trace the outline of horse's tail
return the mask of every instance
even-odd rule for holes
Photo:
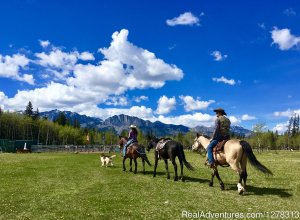
[[[182,159],[182,162],[183,160],[185,166],[190,170],[193,171],[194,169],[194,167],[186,160],[185,155],[183,148],[183,147],[180,143],[179,146],[179,155]]]
[[[144,146],[140,145],[139,147],[140,147],[138,151],[137,149],[137,151],[142,159],[144,159],[149,166],[152,166],[149,160],[148,159],[148,158],[146,154]]]
[[[253,153],[252,149],[249,143],[245,141],[241,140],[240,143],[244,151],[245,151],[248,158],[252,166],[253,166],[257,169],[264,173],[264,174],[273,175],[273,173],[266,167],[259,162]]]

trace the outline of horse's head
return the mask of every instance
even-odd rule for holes
[[[192,146],[192,150],[195,151],[196,151],[203,147],[201,143],[200,138],[202,137],[198,132],[195,138]]]
[[[127,143],[127,139],[125,137],[119,136],[119,142],[118,140],[119,147],[121,150],[126,143]]]
[[[155,147],[156,145],[156,141],[155,143],[156,139],[157,138],[148,136],[148,142],[147,149],[148,153],[150,150],[151,149]]]

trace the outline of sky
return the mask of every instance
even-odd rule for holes
[[[55,109],[71,111],[103,119],[119,114],[125,114],[152,121],[158,120],[168,124],[181,124],[189,127],[202,126],[212,126],[215,119],[214,108],[224,108],[233,125],[252,129],[254,125],[264,123],[266,129],[282,132],[286,129],[289,118],[295,114],[300,114],[299,82],[300,78],[300,2],[296,0],[275,1],[243,0],[220,1],[212,0],[100,0],[0,0],[0,106],[2,110],[15,111],[24,110],[29,101],[41,112]]]

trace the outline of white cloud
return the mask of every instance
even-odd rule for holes
[[[124,96],[116,96],[108,98],[105,102],[106,105],[120,106],[124,106],[128,105],[128,101],[126,97]]]
[[[282,134],[286,132],[289,124],[288,120],[286,123],[280,123],[275,126],[272,130],[273,132],[277,132],[276,131],[280,134]]]
[[[176,101],[175,97],[169,98],[168,97],[164,95],[165,96],[160,97],[157,103],[158,103],[158,106],[156,112],[158,114],[167,114],[172,111],[175,107],[176,105]]]
[[[262,30],[266,30],[266,25],[263,23],[258,23],[258,25]]]
[[[184,96],[182,95],[178,97],[184,102],[184,108],[186,112],[197,110],[207,109],[209,105],[215,102],[214,100],[204,101],[200,101],[200,100],[197,96],[197,99],[195,99],[191,96]]]
[[[45,41],[41,40],[39,40],[41,46],[44,48],[48,47],[50,45],[50,41],[46,40]]]
[[[213,81],[218,82],[222,82],[226,84],[232,85],[232,86],[236,84],[236,81],[233,79],[228,79],[223,76],[219,78],[213,77],[215,78],[212,78]]]
[[[223,56],[221,52],[216,50],[217,51],[213,51],[211,54],[214,58],[215,61],[223,61],[229,56],[225,54]]]
[[[108,103],[112,105],[125,105],[126,99],[121,99],[109,98],[116,96],[121,96],[128,90],[149,88],[159,88],[163,86],[167,80],[181,80],[183,76],[183,71],[172,64],[167,64],[163,60],[156,57],[155,54],[147,50],[136,46],[127,40],[128,31],[124,29],[119,32],[115,32],[110,47],[98,49],[104,55],[104,59],[95,65],[89,63],[85,64],[78,63],[79,59],[92,58],[88,52],[79,53],[78,51],[64,52],[58,48],[52,47],[51,51],[47,52],[35,53],[36,59],[31,61],[45,69],[41,75],[44,80],[52,80],[51,82],[47,82],[45,86],[31,90],[19,90],[14,97],[7,98],[3,105],[8,109],[15,110],[22,110],[25,108],[24,104],[30,101],[42,111],[50,110],[55,108],[63,110],[77,111],[78,113],[87,112],[97,112],[97,105]],[[11,73],[8,77],[33,83],[33,76],[26,74],[22,75],[18,74],[18,69],[27,67],[29,61],[24,55],[17,55],[12,57],[0,57],[0,77],[3,69],[3,74]],[[14,68],[8,68],[10,63],[12,58],[14,58]],[[52,81],[57,79],[61,79],[59,83]],[[51,77],[49,73],[55,76],[55,78]],[[139,99],[146,99],[145,96]],[[132,113],[136,108],[131,109]],[[81,55],[85,53],[84,58]],[[4,63],[6,68],[3,68]]]
[[[273,40],[272,44],[276,44],[278,45],[280,50],[288,50],[294,47],[300,46],[299,45],[300,41],[300,37],[299,37],[292,35],[290,29],[284,28],[286,29],[278,29],[277,27],[273,27],[275,28],[271,31],[271,36]]]
[[[300,115],[300,109],[296,110],[294,110],[288,109],[288,110],[281,112],[274,112],[274,115],[278,117],[289,117],[289,118],[295,115],[296,113],[296,115]]]
[[[243,114],[245,115],[242,115],[241,119],[244,121],[254,120],[257,118],[255,116],[251,116],[247,114]]]
[[[95,58],[93,54],[89,52],[85,51],[87,52],[83,52],[79,55],[79,59],[86,61],[93,60],[91,61],[95,60]]]
[[[285,14],[287,16],[296,16],[296,13],[293,8],[287,8],[289,9],[285,9],[283,12],[283,14]]]
[[[194,15],[190,12],[186,12],[176,17],[175,17],[172,19],[170,19],[166,20],[166,22],[169,26],[184,25],[191,25],[189,26],[195,25],[199,26],[200,25],[200,21],[199,18]]]
[[[134,97],[133,100],[138,103],[140,103],[142,101],[147,101],[149,99],[148,96],[137,96],[139,97]]]
[[[26,69],[30,61],[25,55],[17,54],[15,54],[11,56],[5,55],[7,56],[2,56],[0,53],[0,77],[10,78],[15,80],[27,82],[27,83],[32,85],[34,84],[34,80],[32,75],[26,74],[22,75],[20,72],[21,69]]]
[[[241,120],[238,118],[234,116],[230,116],[228,117],[230,120],[232,125],[237,125],[241,123]]]

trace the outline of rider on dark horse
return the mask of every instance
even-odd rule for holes
[[[226,116],[227,115],[224,110],[225,109],[218,108],[213,111],[216,113],[217,118],[215,121],[215,129],[210,143],[207,148],[207,153],[208,161],[207,165],[211,168],[215,167],[215,163],[213,155],[213,148],[221,141],[230,139],[230,126],[231,122],[230,121]]]
[[[128,141],[127,142],[124,146],[123,151],[123,156],[125,156],[127,151],[127,147],[131,145],[129,144],[135,143],[133,142],[137,143],[138,141],[137,139],[138,133],[137,129],[135,125],[130,125],[129,129],[130,127],[130,129],[128,137]]]

